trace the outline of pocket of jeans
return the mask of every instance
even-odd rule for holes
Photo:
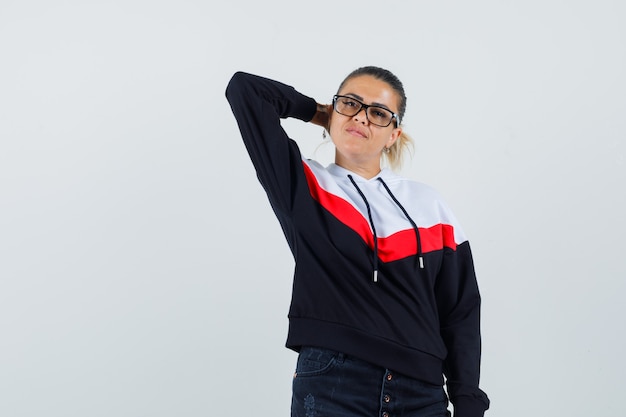
[[[311,347],[303,347],[300,352],[298,357],[296,371],[294,377],[303,377],[321,375],[326,373],[335,367],[340,353],[326,349]]]

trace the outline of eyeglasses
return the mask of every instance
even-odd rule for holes
[[[335,95],[333,98],[333,106],[335,111],[340,114],[351,117],[357,115],[363,108],[365,111],[366,117],[369,122],[380,127],[388,127],[394,119],[396,127],[398,127],[398,116],[388,109],[378,106],[367,105],[352,97],[339,95]]]

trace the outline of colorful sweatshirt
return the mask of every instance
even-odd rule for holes
[[[458,417],[481,417],[490,402],[479,386],[481,346],[480,329],[480,297],[469,244],[455,217],[436,191],[428,186],[402,177],[385,168],[374,178],[366,179],[335,164],[324,167],[315,161],[303,158],[297,145],[281,127],[280,119],[290,117],[310,122],[316,112],[316,101],[287,85],[259,76],[238,72],[230,79],[226,94],[259,180],[278,219],[295,260],[293,291],[289,314],[288,348],[298,351],[301,346],[317,346],[339,351],[432,384],[443,384],[445,374],[448,394]]]

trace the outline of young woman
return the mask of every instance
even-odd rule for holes
[[[376,67],[362,67],[352,72],[340,86],[330,105],[323,105],[280,82],[238,71],[225,90],[248,152],[293,253],[295,269],[287,346],[299,353],[293,384],[292,417],[405,417],[448,416],[444,377],[456,417],[482,417],[489,404],[488,398],[479,388],[480,352],[480,299],[469,244],[451,211],[432,188],[396,175],[388,168],[381,169],[381,157],[395,167],[401,160],[402,150],[411,140],[402,132],[401,122],[406,108],[406,98],[402,84],[390,71]],[[289,117],[321,125],[328,131],[335,146],[335,163],[326,167],[302,156],[296,143],[283,131],[279,119]]]

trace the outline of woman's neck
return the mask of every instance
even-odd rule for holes
[[[336,154],[335,161],[336,165],[353,172],[358,175],[364,178],[369,180],[377,175],[381,172],[380,162],[378,161],[367,163],[361,163],[354,161],[347,160]]]

